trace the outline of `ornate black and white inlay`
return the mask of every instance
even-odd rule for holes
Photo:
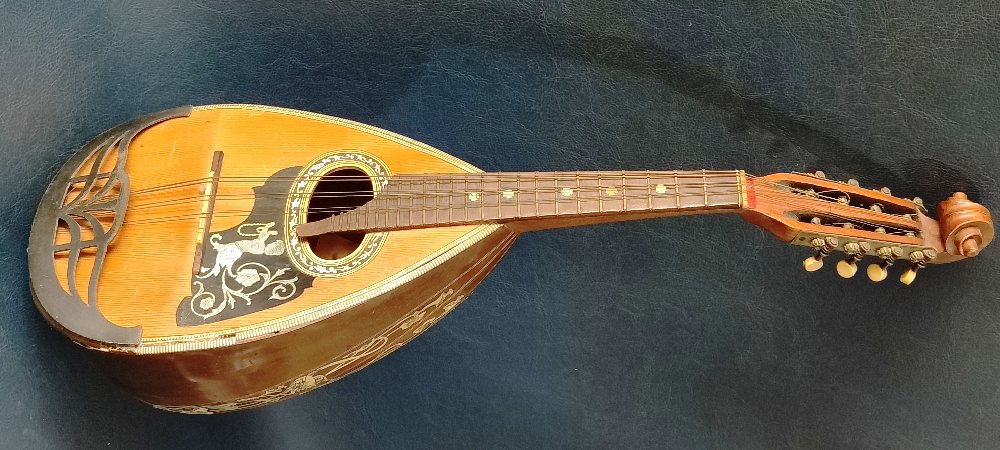
[[[370,261],[384,242],[385,233],[370,233],[366,235],[358,250],[347,257],[339,260],[326,260],[316,257],[308,246],[301,242],[295,230],[296,225],[305,222],[309,199],[320,177],[338,169],[351,168],[363,171],[371,178],[375,196],[388,184],[390,174],[382,162],[372,155],[356,151],[348,150],[325,155],[309,164],[297,177],[298,181],[292,187],[288,197],[287,213],[283,227],[287,237],[289,256],[300,271],[316,276],[343,276],[360,268]]]
[[[277,172],[261,186],[255,187],[255,202],[253,211],[243,223],[231,229],[211,234],[204,246],[201,270],[192,276],[192,295],[181,302],[177,312],[177,325],[182,326],[198,325],[228,319],[279,305],[301,295],[302,291],[311,286],[314,278],[299,271],[289,259],[282,228],[285,199],[298,168],[290,168]]]

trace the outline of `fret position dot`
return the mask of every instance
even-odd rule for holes
[[[504,190],[502,193],[503,198],[507,199],[509,200],[514,198],[514,194],[513,190],[507,189],[509,190]]]
[[[659,194],[663,194],[667,192],[667,187],[663,184],[657,184],[655,187],[655,192]]]
[[[478,201],[480,198],[480,194],[476,192],[472,192],[468,194],[468,199],[473,202]]]
[[[561,190],[561,195],[565,197],[569,197],[573,195],[573,189],[566,187]]]
[[[614,187],[608,187],[606,190],[606,194],[609,196],[615,196],[618,194],[618,190]]]

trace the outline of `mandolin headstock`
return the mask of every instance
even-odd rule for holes
[[[840,275],[848,279],[856,274],[858,262],[868,255],[877,259],[866,271],[870,279],[877,282],[887,278],[889,266],[896,262],[905,262],[910,266],[900,277],[901,283],[911,284],[918,270],[932,263],[948,263],[975,256],[994,239],[994,230],[989,210],[959,192],[937,206],[937,220],[930,217],[920,198],[907,199],[894,196],[888,188],[870,189],[861,187],[855,179],[843,182],[828,180],[821,171],[812,174],[794,173],[780,173],[748,179],[748,208],[743,215],[749,221],[765,229],[787,242],[813,248],[816,253],[802,262],[805,270],[816,271],[822,267],[824,258],[834,252],[842,252],[846,257],[836,265]]]

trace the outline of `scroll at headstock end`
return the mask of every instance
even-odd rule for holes
[[[950,255],[960,259],[964,257],[974,257],[994,239],[994,228],[990,212],[983,206],[970,200],[963,192],[957,192],[950,198],[938,204],[938,222],[940,233],[939,239],[946,255]]]
[[[968,199],[964,193],[958,192],[938,206],[938,220],[929,217],[920,198],[904,199],[893,196],[888,187],[877,190],[862,188],[854,179],[843,182],[828,180],[821,171],[814,174],[780,173],[748,180],[748,193],[754,200],[742,216],[787,242],[814,248],[816,254],[802,262],[806,271],[815,271],[822,267],[824,257],[836,250],[847,255],[837,266],[838,273],[847,279],[857,272],[856,263],[866,256],[874,256],[881,261],[868,267],[868,275],[874,282],[887,278],[887,267],[899,260],[909,261],[911,266],[899,279],[909,285],[919,269],[931,263],[948,263],[975,256],[993,240],[994,232],[991,215],[985,207]]]

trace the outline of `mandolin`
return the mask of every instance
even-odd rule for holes
[[[887,189],[865,189],[853,180],[837,182],[820,173],[780,173],[757,177],[738,170],[552,172],[487,173],[427,145],[378,128],[338,118],[281,108],[249,105],[215,105],[174,109],[136,119],[103,133],[71,156],[42,195],[29,240],[29,272],[37,308],[54,327],[93,354],[120,384],[154,407],[184,413],[217,413],[259,407],[314,389],[365,367],[407,343],[461,303],[497,263],[522,232],[628,220],[699,214],[737,214],[786,242],[813,250],[802,266],[810,272],[820,269],[829,253],[843,253],[835,268],[842,277],[854,277],[863,257],[873,262],[864,269],[873,282],[887,279],[891,264],[905,265],[899,281],[910,285],[922,267],[975,257],[995,236],[989,211],[959,192],[939,205],[934,220],[920,199],[897,198]]]

